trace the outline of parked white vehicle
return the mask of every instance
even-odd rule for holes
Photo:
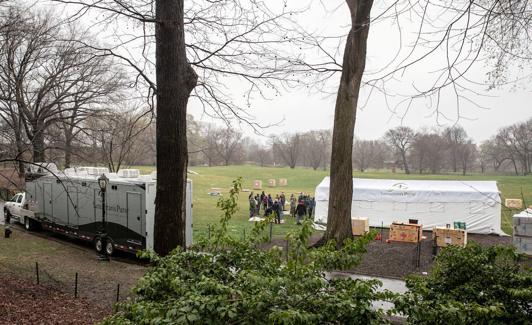
[[[28,230],[32,230],[38,228],[39,224],[35,219],[35,213],[30,210],[29,203],[26,198],[27,198],[27,194],[25,192],[21,192],[14,195],[12,199],[4,203],[4,215],[14,219],[20,223],[24,224],[25,228]]]

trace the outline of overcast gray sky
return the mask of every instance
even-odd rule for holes
[[[463,100],[460,104],[460,114],[463,118],[458,118],[457,113],[456,97],[449,91],[442,94],[440,110],[448,119],[441,118],[437,119],[433,108],[429,108],[426,100],[415,101],[405,115],[404,108],[393,113],[387,106],[382,95],[373,93],[366,107],[359,110],[355,129],[355,136],[365,139],[375,139],[381,137],[387,129],[400,125],[409,126],[416,129],[423,127],[447,126],[457,123],[463,126],[474,140],[480,142],[492,136],[498,128],[532,117],[531,109],[532,95],[529,85],[531,79],[525,79],[514,85],[487,92],[483,86],[472,87],[486,96],[470,97],[476,104]],[[316,92],[310,93],[304,89],[285,93],[270,100],[257,99],[252,102],[251,111],[258,121],[267,124],[282,120],[281,124],[264,131],[266,134],[332,128],[334,112],[335,97]],[[349,19],[348,10],[344,0],[328,0],[325,9],[320,1],[310,1],[312,5],[308,12],[297,17],[300,23],[319,33],[340,34],[347,34]],[[366,72],[374,71],[382,67],[394,54],[400,45],[397,25],[384,19],[370,27]],[[391,92],[411,91],[413,83],[418,87],[429,80],[435,69],[444,65],[444,52],[439,52],[428,60],[418,63],[410,69],[408,73],[396,79],[389,87]],[[402,46],[412,43],[420,24],[414,19],[409,18],[402,21]],[[467,77],[478,82],[487,81],[485,63],[479,62]],[[371,17],[377,16],[390,1],[376,1]],[[200,113],[202,109],[192,102],[191,111],[196,117],[208,121],[213,121]],[[335,90],[340,77],[339,75],[329,84],[329,89]],[[244,134],[253,135],[251,128],[243,126]],[[289,6],[301,5],[301,1],[288,1]],[[517,70],[516,77],[525,74]]]
[[[387,129],[402,125],[418,129],[422,127],[442,127],[460,123],[475,141],[480,142],[492,136],[498,128],[532,117],[530,108],[532,97],[529,77],[513,85],[486,92],[486,86],[470,85],[472,90],[486,96],[473,96],[467,93],[467,99],[462,99],[459,106],[461,119],[458,115],[456,98],[451,89],[442,92],[437,115],[434,110],[434,99],[423,98],[412,102],[407,112],[404,104],[394,108],[403,98],[398,94],[414,94],[416,89],[422,89],[431,83],[437,75],[438,70],[445,66],[445,51],[437,51],[428,58],[416,64],[386,83],[387,92],[391,95],[386,100],[382,94],[376,92],[372,93],[364,107],[359,109],[355,130],[355,136],[363,139],[375,139],[381,137]],[[279,124],[263,131],[264,134],[303,131],[332,128],[335,99],[335,95],[325,94],[315,90],[297,89],[266,100],[256,96],[248,110],[261,124]],[[401,48],[399,59],[409,52],[409,45],[414,43],[419,27],[419,17],[409,11],[399,19],[401,34],[398,29],[397,20],[386,18],[372,23],[369,36],[366,72],[366,79],[375,77],[377,72],[389,63]],[[344,0],[287,0],[287,9],[299,9],[308,5],[309,9],[295,18],[298,23],[310,31],[323,35],[346,35],[349,27],[349,14]],[[471,80],[481,83],[487,81],[486,72],[488,71],[483,62],[478,62],[466,77]],[[221,120],[214,120],[204,114],[200,105],[191,99],[188,110],[198,119],[217,124],[222,124]],[[242,98],[242,84],[228,80],[227,87],[229,94],[236,98]],[[380,15],[394,0],[375,1],[372,18]],[[510,78],[520,78],[530,73],[530,69],[523,71],[517,67],[510,67]],[[433,15],[437,18],[436,23],[446,24],[447,14],[436,9]],[[340,76],[338,73],[327,85],[326,89],[335,93]],[[253,132],[252,128],[244,124],[240,126],[245,134],[260,139]],[[364,102],[368,99],[369,89],[362,89],[360,101]],[[279,6],[284,4],[284,0],[268,0],[268,5]],[[427,49],[420,48],[415,54],[420,54]],[[341,62],[343,53],[339,53],[337,61]],[[84,23],[90,24],[90,20],[85,19]],[[107,25],[104,33],[110,31]],[[117,26],[123,29],[130,26]]]

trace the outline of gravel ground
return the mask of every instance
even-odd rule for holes
[[[419,268],[416,265],[416,244],[397,242],[386,243],[385,239],[388,238],[388,228],[383,231],[383,241],[374,241],[368,245],[368,251],[364,256],[361,264],[352,271],[361,274],[394,278],[403,278],[409,274],[414,273],[429,272],[433,262],[433,247],[431,238],[433,233],[429,231],[424,231],[423,234],[427,239],[421,241],[421,250]],[[468,242],[476,242],[484,246],[500,244],[505,245],[511,245],[511,237],[491,235],[468,234]]]
[[[361,264],[357,267],[350,271],[358,274],[378,277],[382,277],[402,279],[406,276],[413,273],[429,272],[433,263],[432,246],[432,232],[424,230],[423,235],[427,238],[421,242],[421,252],[420,256],[419,267],[416,264],[416,245],[411,243],[393,242],[387,243],[385,238],[388,238],[388,229],[383,229],[382,241],[374,241],[369,244],[367,248],[367,252],[363,257]],[[498,244],[505,245],[512,245],[512,238],[507,236],[468,234],[468,242],[476,242],[484,246],[494,245]],[[271,243],[265,246],[270,247],[274,245],[285,247],[286,243],[284,239],[273,239]],[[321,234],[316,234],[311,239],[311,245],[320,239]],[[528,265],[532,263],[530,259],[524,262]]]

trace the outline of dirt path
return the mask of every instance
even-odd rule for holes
[[[48,287],[34,284],[6,274],[2,274],[2,278],[0,282],[0,324],[93,324],[101,320],[112,312],[111,308],[104,308],[94,304],[83,298],[75,299],[69,295]]]

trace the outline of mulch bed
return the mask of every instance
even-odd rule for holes
[[[424,230],[423,234],[427,239],[421,241],[421,249],[419,269],[416,264],[416,244],[411,243],[393,242],[387,243],[385,238],[388,238],[388,229],[383,229],[383,241],[374,241],[368,245],[367,252],[364,256],[362,262],[353,272],[366,275],[397,278],[403,278],[408,275],[414,273],[430,272],[430,269],[433,263],[433,251],[432,232]],[[512,241],[511,237],[505,236],[472,234],[468,232],[468,242],[476,242],[482,246],[501,245],[511,245]]]
[[[378,277],[397,278],[403,279],[407,275],[415,273],[429,272],[433,262],[433,250],[431,238],[433,233],[429,231],[424,231],[423,235],[427,238],[421,242],[421,250],[419,268],[416,264],[416,245],[411,243],[393,242],[387,243],[388,233],[388,229],[383,229],[382,234],[383,241],[373,241],[367,247],[367,252],[363,257],[361,264],[352,270],[353,273]],[[468,233],[468,242],[476,242],[483,246],[498,245],[512,245],[512,238],[508,236],[486,235],[474,234]],[[286,242],[284,239],[274,238],[271,243],[264,246],[269,247],[275,245],[285,248]],[[310,240],[311,244],[315,243],[321,238],[321,234],[316,234]],[[528,265],[532,262],[529,261],[524,262]]]
[[[0,274],[0,324],[93,324],[100,321],[112,312],[110,308],[106,309],[90,303],[85,299],[80,298],[76,299],[71,296],[49,287],[34,284],[31,280],[19,278],[6,274]]]

